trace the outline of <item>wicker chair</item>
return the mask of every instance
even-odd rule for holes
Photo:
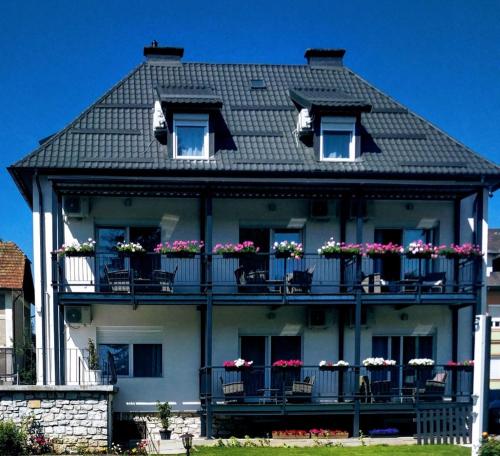
[[[225,383],[223,378],[220,376],[220,380],[224,397],[226,403],[237,402],[243,402],[244,400],[245,392],[244,387],[244,383],[241,381]]]
[[[154,284],[158,284],[161,292],[169,293],[173,293],[173,288],[175,277],[178,269],[178,265],[173,272],[169,272],[161,270],[154,270],[152,273],[152,280]]]
[[[290,390],[285,391],[285,396],[288,402],[311,402],[313,388],[315,381],[315,375],[310,377],[305,377],[303,381],[293,381],[292,385]]]
[[[111,271],[105,265],[105,274],[107,282],[112,292],[126,293],[130,293],[131,289],[131,275],[130,270],[126,269]]]

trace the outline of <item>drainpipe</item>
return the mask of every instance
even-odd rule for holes
[[[35,172],[35,180],[38,194],[39,210],[39,232],[40,240],[39,244],[40,254],[40,264],[41,286],[40,296],[41,302],[42,333],[42,352],[43,384],[47,385],[47,371],[46,348],[46,318],[45,299],[46,281],[45,248],[45,222],[43,198],[38,172]]]

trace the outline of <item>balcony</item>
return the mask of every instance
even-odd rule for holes
[[[206,367],[200,370],[200,387],[202,403],[210,405],[215,413],[242,414],[280,414],[325,413],[354,414],[355,403],[359,403],[362,411],[373,414],[377,411],[414,412],[418,405],[429,403],[434,405],[459,403],[470,404],[473,384],[473,374],[472,367],[453,368],[442,365],[414,368],[406,364],[372,369],[362,366],[353,366],[324,369],[317,366],[305,366],[298,368],[280,368],[269,366],[258,366],[236,370],[229,370],[223,367]]]
[[[388,261],[366,257],[328,258],[315,254],[305,254],[301,259],[277,258],[272,254],[264,253],[236,258],[226,258],[219,255],[199,254],[189,258],[171,258],[163,255],[148,253],[125,258],[114,253],[97,253],[91,257],[54,257],[54,286],[60,297],[68,303],[85,299],[105,302],[152,304],[188,302],[193,304],[205,302],[207,295],[212,296],[214,304],[229,305],[261,302],[269,304],[352,303],[358,293],[364,303],[452,303],[459,305],[466,305],[474,300],[476,292],[481,285],[478,275],[477,259],[450,259],[443,257],[432,259],[411,259],[401,256]]]

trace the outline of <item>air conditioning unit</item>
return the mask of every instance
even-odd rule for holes
[[[316,308],[308,308],[308,327],[311,329],[325,329],[329,326],[328,315],[326,309],[320,308]]]
[[[91,306],[66,306],[65,309],[65,321],[69,324],[73,324],[86,325],[91,323]]]
[[[365,328],[368,324],[369,315],[369,311],[368,307],[365,306],[361,308],[361,326]],[[348,314],[348,321],[347,321],[349,328],[354,328],[356,319],[355,318],[355,308],[350,308]]]
[[[89,212],[89,200],[87,197],[73,196],[63,196],[63,208],[65,216],[71,218],[84,218],[88,216]]]
[[[329,209],[327,200],[310,200],[310,218],[318,220],[329,220]]]

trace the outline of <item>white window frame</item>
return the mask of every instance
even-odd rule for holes
[[[327,116],[321,118],[320,135],[320,160],[324,161],[343,162],[354,161],[356,157],[356,144],[355,127],[356,119],[353,117],[339,117]],[[349,158],[332,158],[324,156],[324,138],[323,131],[347,131],[351,133],[351,136],[349,146]]]
[[[173,155],[174,159],[187,159],[191,160],[195,159],[200,160],[207,160],[209,157],[209,118],[208,114],[174,114],[173,121]],[[202,155],[200,156],[179,156],[177,153],[178,149],[177,126],[200,127],[205,127]]]

